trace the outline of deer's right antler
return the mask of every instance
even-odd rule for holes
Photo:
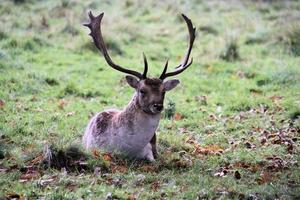
[[[104,15],[104,13],[99,14],[101,15],[95,16],[94,17],[91,11],[89,13],[90,23],[84,24],[83,25],[88,27],[91,31],[90,35],[93,39],[94,43],[96,46],[102,53],[107,63],[113,68],[124,73],[130,74],[139,78],[140,79],[146,79],[148,69],[148,65],[147,60],[145,55],[143,53],[144,63],[145,65],[143,74],[139,73],[139,72],[128,69],[125,68],[118,65],[113,62],[109,55],[105,44],[103,38],[101,30],[101,21]]]

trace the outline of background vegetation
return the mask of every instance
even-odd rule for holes
[[[11,199],[176,199],[300,199],[299,145],[300,111],[300,1],[263,1],[238,0],[222,1],[159,1],[59,0],[16,0],[1,1],[0,9],[0,196]],[[166,109],[158,130],[160,158],[154,163],[132,161],[97,150],[81,154],[81,137],[89,118],[95,113],[110,107],[124,108],[134,91],[126,85],[123,75],[109,68],[102,57],[95,49],[88,34],[88,30],[80,24],[87,21],[87,10],[93,10],[96,15],[104,11],[103,32],[110,51],[116,61],[137,70],[142,70],[142,51],[148,55],[151,76],[157,76],[162,70],[165,59],[170,57],[170,66],[177,66],[186,50],[188,31],[179,13],[184,13],[192,19],[197,29],[197,35],[193,51],[194,65],[178,77],[182,84],[169,94],[166,100]]]

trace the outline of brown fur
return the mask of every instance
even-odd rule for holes
[[[95,136],[99,135],[105,132],[107,128],[111,122],[111,120],[116,112],[104,112],[100,113],[97,117],[96,122],[96,127],[95,125],[96,130],[93,132]]]
[[[147,78],[146,80],[145,78],[144,85],[146,87],[151,87],[149,88],[153,91],[157,91],[158,92],[160,91],[162,87],[162,82],[163,84],[162,80],[161,80],[157,78]]]
[[[163,82],[163,81],[157,78],[148,78],[146,79],[145,80],[145,84],[150,86],[153,87],[157,87],[158,86],[159,87]]]

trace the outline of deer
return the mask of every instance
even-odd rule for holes
[[[168,59],[167,59],[162,72],[158,78],[151,78],[147,77],[148,67],[148,60],[143,52],[144,69],[142,73],[129,69],[115,63],[111,58],[106,47],[101,30],[101,23],[104,13],[94,16],[90,10],[88,14],[90,22],[83,25],[90,29],[90,35],[96,47],[102,54],[107,64],[112,68],[128,75],[125,76],[128,85],[135,89],[133,96],[128,104],[123,110],[109,109],[98,113],[92,117],[87,126],[82,139],[84,147],[88,149],[96,148],[105,150],[111,152],[117,152],[135,159],[143,159],[151,162],[158,158],[157,145],[156,130],[159,124],[161,112],[163,111],[165,93],[173,89],[181,82],[178,79],[166,80],[164,79],[180,74],[190,66],[193,62],[193,58],[189,59],[195,38],[195,33],[196,29],[189,18],[182,13],[182,16],[186,23],[189,33],[189,42],[188,49],[181,63],[172,72],[167,72],[168,64]]]

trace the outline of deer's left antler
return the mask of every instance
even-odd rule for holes
[[[189,32],[189,36],[190,38],[189,43],[188,50],[181,64],[176,67],[174,71],[167,73],[168,61],[166,63],[163,71],[159,78],[159,79],[164,80],[165,78],[179,74],[189,67],[192,63],[193,61],[192,57],[190,62],[188,62],[195,38],[195,34],[196,28],[194,27],[193,26],[192,22],[188,17],[183,14],[182,15],[187,25]]]

